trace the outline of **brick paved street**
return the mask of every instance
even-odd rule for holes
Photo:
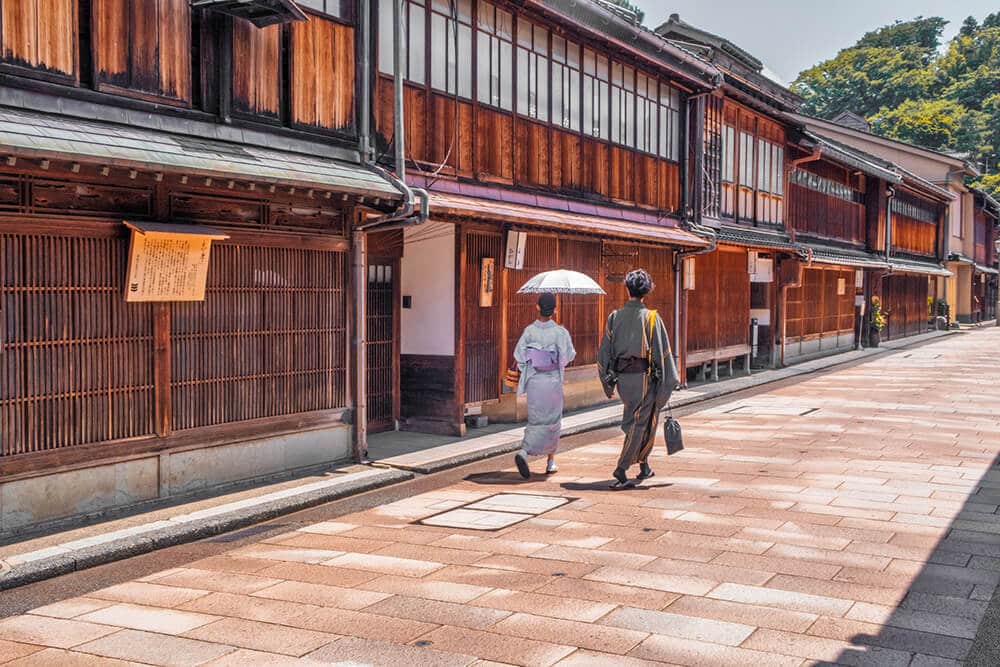
[[[456,485],[234,548],[230,552],[0,620],[0,663],[19,665],[161,664],[264,665],[335,663],[389,665],[637,665],[659,663],[686,665],[958,665],[968,652],[1000,577],[1000,469],[992,467],[1000,450],[1000,328],[955,336],[683,416],[687,450],[668,461],[660,448],[652,464],[658,475],[634,491],[609,491],[607,485],[620,437],[578,448],[559,457],[560,473],[523,483],[504,457],[497,472],[472,476]],[[562,497],[564,501],[497,494]]]

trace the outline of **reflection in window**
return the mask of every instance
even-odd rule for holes
[[[472,98],[472,76],[471,67],[472,29],[471,0],[432,0],[431,12],[431,86],[435,89],[465,98]]]
[[[549,117],[548,108],[549,102],[548,87],[549,83],[548,60],[548,31],[523,19],[519,19],[517,35],[518,47],[517,55],[518,69],[518,113],[547,123]]]
[[[583,111],[584,116],[583,125],[584,133],[597,138],[606,140],[609,136],[609,121],[607,113],[609,102],[609,62],[607,58],[597,54],[589,49],[584,49]]]
[[[580,85],[580,46],[553,34],[552,41],[552,123],[573,131],[580,131],[580,100],[581,96]]]
[[[512,110],[512,67],[513,57],[512,34],[512,14],[500,9],[489,3],[480,1],[478,8],[477,43],[478,73],[478,98],[480,102],[508,111]]]
[[[613,63],[611,70],[611,137],[612,141],[624,146],[635,147],[635,69],[618,63]]]

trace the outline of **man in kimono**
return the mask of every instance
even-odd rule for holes
[[[643,300],[654,288],[653,280],[645,270],[638,269],[628,273],[625,282],[631,300],[609,316],[600,346],[598,363],[601,381],[607,396],[611,398],[616,386],[624,406],[622,426],[625,436],[623,448],[614,474],[615,481],[612,488],[621,488],[633,485],[627,477],[627,470],[638,462],[640,466],[639,481],[654,476],[648,462],[655,440],[660,413],[680,379],[672,356],[666,328],[658,313],[645,307]]]
[[[539,318],[525,329],[514,351],[514,356],[520,371],[518,395],[527,395],[528,424],[525,429],[522,448],[515,457],[515,463],[522,478],[527,479],[531,476],[527,460],[533,456],[547,456],[546,474],[556,473],[558,469],[555,463],[555,456],[560,438],[564,396],[563,392],[564,368],[575,359],[576,352],[567,330],[552,320],[556,306],[556,296],[550,293],[542,293],[537,302]]]

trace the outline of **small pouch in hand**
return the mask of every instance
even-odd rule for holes
[[[668,455],[672,455],[677,453],[684,449],[681,426],[669,410],[669,403],[668,406],[668,415],[664,422],[663,432]]]

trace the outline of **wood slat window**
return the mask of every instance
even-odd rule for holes
[[[182,430],[218,424],[343,407],[347,404],[346,349],[347,345],[346,282],[346,261],[344,253],[324,251],[215,243],[212,252],[205,302],[173,305],[171,358],[172,430]]]
[[[632,148],[636,148],[636,122],[635,115],[636,93],[636,72],[635,68],[618,63],[611,63],[611,139],[613,143]]]
[[[4,0],[0,5],[0,42],[2,46],[2,62],[17,67],[25,75],[62,82],[76,82],[78,78],[78,9],[77,0]]]
[[[919,275],[893,275],[885,278],[883,282],[883,305],[887,320],[887,338],[891,340],[927,332],[929,316],[927,299],[930,292],[928,277]]]
[[[191,18],[189,0],[93,0],[93,47],[95,76],[98,88],[110,92],[189,106],[191,99]]]
[[[309,21],[294,23],[291,27],[291,121],[298,126],[331,130],[346,130],[354,126],[355,86],[355,60],[354,29],[343,24],[313,16]]]
[[[940,217],[940,207],[930,202],[907,193],[899,192],[891,199],[892,222],[892,248],[904,253],[933,258],[937,253],[938,221]]]
[[[603,300],[601,295],[562,295],[560,299],[559,321],[569,332],[578,353],[572,366],[583,366],[597,363],[598,350],[605,323],[602,313]],[[600,281],[602,246],[600,240],[560,239],[560,267],[578,271]]]
[[[259,28],[247,21],[236,19],[233,25],[232,43],[233,59],[232,69],[233,89],[232,103],[235,112],[264,117],[273,120],[281,120],[282,68],[282,25],[276,25]]]
[[[120,238],[83,238],[6,234],[0,236],[0,317],[3,337],[0,341],[0,456],[54,450],[99,442],[153,435],[154,429],[153,319],[149,304],[125,304],[122,283],[127,259],[126,243]]]
[[[583,130],[584,134],[603,140],[608,140],[610,135],[610,120],[609,116],[610,94],[610,66],[608,58],[589,49],[584,49],[583,84]]]
[[[523,270],[505,269],[506,292],[504,306],[506,310],[507,339],[507,347],[504,358],[504,363],[509,366],[514,364],[513,353],[517,343],[525,327],[537,320],[538,312],[536,307],[538,294],[517,294],[519,288],[531,277],[543,271],[550,270],[555,266],[559,266],[560,241],[557,237],[537,234],[529,234],[527,243]]]
[[[709,102],[706,114],[706,141],[712,140],[712,122],[719,122],[717,117],[721,115],[719,156],[721,160],[719,210],[722,216],[735,217],[742,221],[771,225],[784,224],[784,166],[785,136],[783,127],[769,118],[727,101],[723,103],[722,113]]]
[[[502,319],[502,305],[499,292],[495,290],[493,306],[485,307],[480,305],[480,287],[481,263],[483,258],[494,258],[494,267],[501,267],[503,260],[501,235],[468,233],[465,240],[466,246],[465,279],[464,283],[465,299],[463,306],[465,313],[465,393],[464,400],[467,404],[499,399],[500,393],[500,352],[499,347]]]
[[[722,111],[722,100],[713,96],[708,96],[705,103],[704,144],[703,199],[703,213],[706,217],[717,218],[721,216],[721,194],[724,147],[723,136]]]

